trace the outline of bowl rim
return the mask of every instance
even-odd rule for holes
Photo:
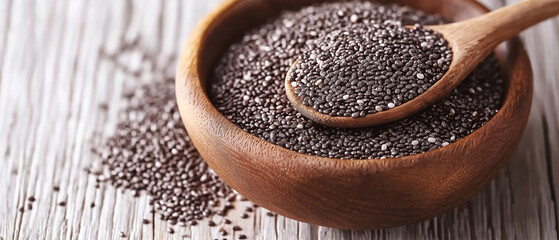
[[[176,95],[179,107],[182,111],[181,105],[188,104],[185,98],[190,95],[197,100],[190,105],[196,113],[188,112],[189,116],[203,114],[206,121],[213,121],[220,124],[226,124],[226,129],[232,129],[231,137],[236,135],[236,139],[245,139],[253,145],[265,147],[272,151],[276,152],[275,156],[284,156],[280,161],[290,161],[281,165],[302,164],[318,168],[330,168],[334,165],[338,168],[334,173],[341,174],[351,171],[367,174],[389,171],[393,169],[408,167],[423,163],[433,157],[441,156],[443,152],[453,151],[462,153],[472,147],[471,141],[482,142],[478,139],[486,139],[488,134],[496,129],[502,129],[507,127],[507,117],[515,115],[519,111],[521,103],[513,98],[524,99],[528,96],[531,101],[533,75],[529,58],[524,48],[517,37],[506,42],[509,47],[507,55],[517,55],[514,63],[507,64],[516,66],[515,70],[510,70],[511,74],[503,76],[505,80],[505,94],[500,108],[497,114],[481,127],[459,140],[446,146],[437,149],[411,155],[394,158],[352,159],[331,158],[297,152],[269,142],[245,131],[222,115],[213,104],[203,86],[200,68],[200,55],[205,48],[204,41],[213,25],[220,23],[219,19],[246,0],[226,0],[204,17],[191,33],[181,54],[176,71]],[[482,12],[490,11],[486,6],[474,0],[460,0]],[[259,164],[277,164],[278,160],[270,161],[254,160],[246,157],[243,161],[249,161]],[[230,143],[232,148],[242,148],[239,143],[233,140],[227,139],[223,141]],[[254,155],[259,153],[250,147],[247,154]]]

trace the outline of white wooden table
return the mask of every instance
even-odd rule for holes
[[[17,239],[120,239],[121,231],[130,239],[213,239],[217,232],[203,223],[193,227],[176,227],[177,232],[171,235],[166,232],[166,223],[159,221],[149,225],[141,224],[142,218],[151,216],[146,195],[137,199],[106,184],[95,189],[95,178],[84,173],[84,167],[89,167],[97,161],[90,150],[114,131],[118,111],[126,104],[122,92],[143,82],[174,75],[175,61],[190,30],[198,19],[220,1],[213,0],[0,0],[0,240]],[[261,208],[253,218],[236,220],[251,239],[523,239],[557,239],[558,221],[557,197],[559,183],[559,19],[555,18],[525,32],[522,36],[531,58],[535,77],[535,92],[530,120],[519,147],[503,172],[466,205],[437,218],[419,224],[378,231],[346,231],[313,226],[282,217],[268,217]],[[25,207],[31,195],[37,199],[30,211],[18,212],[19,207]],[[504,5],[504,0],[485,0],[492,9]],[[123,45],[127,51],[116,54]],[[61,191],[53,192],[53,186],[59,186]],[[66,206],[58,206],[61,201],[67,202]],[[239,238],[230,234],[227,239]]]

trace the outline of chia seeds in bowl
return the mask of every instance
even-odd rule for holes
[[[232,44],[222,57],[214,72],[210,93],[210,98],[217,109],[232,122],[244,130],[269,142],[300,153],[331,158],[356,159],[391,158],[416,154],[439,148],[455,142],[480,128],[496,114],[501,105],[504,90],[499,65],[493,56],[489,57],[473,71],[467,79],[446,98],[412,117],[386,125],[355,129],[332,128],[320,125],[304,117],[293,108],[287,99],[283,85],[288,69],[298,57],[315,49],[318,41],[333,32],[347,28],[366,29],[369,25],[380,24],[389,21],[403,26],[416,24],[425,25],[436,25],[444,22],[442,18],[409,8],[397,5],[384,5],[367,2],[341,2],[315,5],[292,12],[284,12],[279,16],[247,32],[239,42]]]
[[[437,150],[392,159],[347,160],[297,152],[262,139],[274,130],[291,138],[297,138],[297,129],[305,129],[307,122],[313,130],[327,133],[339,131],[333,128],[322,128],[297,116],[296,111],[284,102],[287,97],[283,91],[285,70],[302,50],[285,50],[281,46],[291,44],[298,48],[303,46],[279,33],[272,42],[261,36],[274,30],[266,21],[276,21],[282,9],[289,10],[304,8],[316,0],[303,1],[231,0],[221,5],[195,28],[183,51],[178,65],[176,88],[178,104],[183,121],[200,153],[222,179],[244,196],[281,215],[316,225],[346,229],[373,229],[400,226],[431,218],[462,204],[469,199],[502,169],[518,142],[527,121],[531,100],[532,82],[529,59],[516,37],[496,50],[499,61],[506,71],[503,75],[504,85],[497,82],[500,76],[494,59],[489,60],[454,94],[467,103],[464,109],[455,109],[456,126],[464,124],[458,114],[472,113],[488,106],[477,106],[474,102],[485,98],[477,95],[493,96],[494,91],[479,90],[475,87],[498,89],[506,86],[506,93],[498,100],[490,100],[500,111],[481,127],[459,141]],[[429,12],[436,12],[449,19],[459,20],[489,12],[474,0],[443,0],[413,1],[399,1]],[[233,72],[235,64],[219,64],[223,62],[239,62],[247,66],[242,73],[226,81],[216,82],[225,77],[214,72],[219,65],[223,71]],[[228,48],[243,48],[252,41],[259,41],[242,55],[229,56],[229,60],[223,60]],[[309,141],[339,140],[322,133],[317,136],[310,136],[307,142],[294,142],[307,148],[313,148]],[[375,128],[365,131],[372,135],[382,130],[389,134],[400,133],[407,125],[400,123],[401,129],[389,128]],[[285,55],[284,65],[273,65],[268,56]],[[223,88],[224,97],[218,105],[212,88]],[[263,86],[262,71],[272,75],[274,70],[278,71],[277,75],[270,76],[268,86]],[[362,132],[341,130],[346,139]],[[291,31],[295,36],[306,35],[304,31]],[[331,20],[336,9],[322,19]],[[319,29],[323,20],[319,19],[314,25]],[[242,44],[231,44],[241,42],[243,34],[247,36]],[[266,49],[271,52],[259,53],[259,48]],[[225,101],[235,101],[240,105],[229,104]],[[452,101],[450,107],[462,105]],[[488,74],[480,80],[481,72]],[[295,19],[298,25],[305,20]],[[428,126],[438,123],[426,121]],[[274,96],[263,99],[266,94]],[[473,87],[474,95],[468,91]],[[227,86],[218,86],[226,82]]]

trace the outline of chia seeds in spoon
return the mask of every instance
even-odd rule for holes
[[[245,33],[240,41],[232,44],[223,55],[214,72],[211,82],[210,98],[217,109],[232,122],[244,130],[266,141],[300,153],[333,158],[354,159],[388,158],[404,156],[425,152],[445,146],[457,141],[481,127],[495,115],[500,107],[503,94],[503,87],[499,65],[492,55],[482,63],[448,96],[436,104],[409,118],[385,125],[355,129],[330,128],[316,123],[304,117],[293,108],[287,98],[283,87],[287,71],[297,58],[317,48],[317,43],[330,33],[348,28],[365,29],[369,26],[389,22],[398,22],[402,25],[435,25],[445,23],[440,17],[428,14],[407,7],[366,2],[338,2],[310,6],[297,11],[287,12]]]
[[[365,24],[355,23],[327,35],[314,41],[312,49],[301,56],[288,79],[295,88],[295,92],[301,99],[303,104],[312,107],[318,112],[332,116],[359,117],[396,107],[412,99],[421,94],[441,78],[448,69],[452,58],[452,53],[446,41],[440,34],[419,25],[407,30],[400,20],[387,20],[381,23]]]

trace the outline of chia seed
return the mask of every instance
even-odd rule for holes
[[[371,21],[378,21],[376,25],[366,24],[349,24],[341,30],[334,31],[314,41],[310,50],[302,55],[288,78],[295,87],[295,92],[301,99],[303,104],[312,107],[318,112],[332,116],[361,117],[398,106],[418,96],[420,88],[423,92],[438,81],[449,68],[452,57],[452,52],[445,39],[438,33],[416,24],[412,29],[406,28],[399,19],[381,22],[379,18],[375,18]],[[391,4],[388,8],[402,8]]]
[[[287,71],[297,58],[316,48],[316,42],[328,34],[349,27],[362,28],[354,25],[365,25],[380,28],[381,24],[398,22],[402,25],[434,25],[444,23],[441,18],[407,7],[366,2],[352,2],[325,3],[306,7],[298,11],[289,11],[247,32],[241,40],[231,45],[216,66],[211,79],[210,98],[217,109],[233,123],[249,133],[269,142],[293,151],[316,156],[344,159],[364,159],[401,157],[424,152],[442,147],[445,142],[452,144],[481,127],[495,115],[500,107],[504,90],[499,66],[494,56],[490,56],[482,63],[448,96],[439,102],[412,117],[385,125],[355,129],[330,128],[316,123],[304,117],[293,108],[287,99],[283,85]],[[423,80],[419,79],[419,72],[412,72],[412,77],[419,83],[435,76],[423,62],[417,61],[416,69],[423,69]],[[371,105],[376,110],[381,110],[395,106],[393,98],[384,100],[386,105]],[[394,95],[379,85],[376,89],[372,87],[371,94],[379,94],[384,91],[390,96]],[[415,87],[417,95],[421,93],[430,86],[424,81],[419,88]],[[350,92],[347,99],[356,102],[355,94]],[[350,17],[355,14],[360,19],[356,22],[352,22]],[[433,58],[431,64],[439,64],[441,58]],[[251,75],[251,80],[244,80],[243,75]],[[481,88],[473,94],[468,90]],[[327,84],[325,77],[319,85]],[[429,138],[436,138],[435,142],[428,141]],[[382,150],[383,144],[387,144],[386,150]],[[243,96],[248,96],[248,100],[243,100]],[[261,49],[274,49],[269,51]],[[339,11],[343,12],[341,17]]]
[[[196,150],[189,137],[181,121],[176,102],[174,91],[174,79],[169,79],[145,85],[137,89],[130,97],[130,104],[122,113],[121,120],[113,136],[109,138],[101,148],[96,150],[101,158],[106,170],[104,174],[97,177],[100,182],[106,180],[116,187],[129,191],[134,195],[139,196],[140,192],[147,192],[150,198],[150,204],[159,214],[159,218],[174,226],[178,223],[196,225],[198,220],[206,219],[218,214],[226,214],[228,210],[234,207],[227,199],[235,199],[237,194],[219,178],[208,166]],[[143,224],[149,224],[149,220],[144,219]],[[173,228],[169,228],[168,232],[174,232]]]
[[[225,227],[221,226],[218,228],[218,232],[223,236],[225,236],[229,233],[223,228]]]

